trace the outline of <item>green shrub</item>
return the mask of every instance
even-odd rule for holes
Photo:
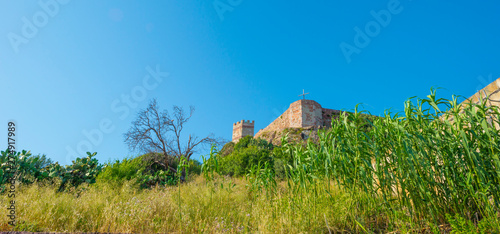
[[[263,139],[256,139],[251,136],[245,136],[239,140],[236,144],[232,142],[226,143],[218,155],[220,162],[220,172],[223,174],[233,176],[244,176],[252,166],[260,164],[263,165],[267,162],[272,168],[274,164],[271,155],[274,147],[272,143],[270,143]]]
[[[272,150],[274,146],[272,145],[274,144],[270,143],[263,139],[256,139],[251,136],[246,136],[242,138],[234,145],[234,151],[237,151],[241,149],[247,148],[251,146],[255,146],[259,148],[259,149],[263,149]]]
[[[221,172],[224,174],[234,176],[241,176],[245,175],[248,170],[254,165],[261,163],[263,166],[266,161],[272,165],[273,165],[272,159],[270,156],[270,151],[267,149],[263,149],[256,146],[249,146],[246,148],[241,148],[235,151],[231,154],[226,156],[221,159]]]
[[[201,162],[197,161],[198,160],[191,159],[188,163],[188,170],[187,170],[189,174],[194,174],[198,175],[201,174],[201,169],[202,165]]]
[[[45,182],[54,183],[59,178],[61,182],[59,190],[62,191],[70,187],[77,187],[83,183],[94,183],[97,176],[101,171],[102,167],[94,157],[96,153],[87,152],[88,157],[82,158],[77,158],[72,165],[62,166],[57,163],[54,163],[44,155],[40,155],[32,156],[30,152],[23,150],[24,151],[9,154],[9,151],[2,151],[0,157],[0,189],[3,193],[6,184],[11,182],[14,177],[14,171],[15,173],[15,180],[23,185],[28,185],[37,182]]]
[[[137,178],[137,174],[141,171],[142,167],[142,163],[139,158],[131,159],[126,158],[121,161],[117,160],[113,163],[106,163],[102,171],[97,178],[98,183],[102,183],[104,182],[111,183],[115,183],[122,186],[123,182]]]
[[[230,142],[226,143],[220,151],[219,154],[220,157],[224,157],[232,153],[234,150],[235,143],[233,142]]]
[[[277,178],[280,179],[285,179],[286,177],[286,166],[288,165],[286,161],[283,159],[278,158],[277,160],[275,157],[274,162],[274,172]]]
[[[16,175],[16,181],[22,184],[31,184],[37,181],[43,181],[49,179],[49,168],[52,163],[53,162],[44,155],[40,155],[32,156],[30,152],[24,150],[20,152],[11,153],[11,157],[9,161],[9,151],[7,150],[0,153],[0,190],[3,191],[5,187],[4,184],[8,183],[14,176],[13,172],[15,171]]]
[[[97,159],[93,158],[97,153],[95,151],[92,155],[90,152],[87,152],[88,157],[82,158],[78,158],[74,160],[72,165],[67,166],[63,167],[57,163],[50,167],[50,172],[49,176],[53,177],[56,176],[61,177],[62,181],[58,191],[62,191],[70,187],[78,188],[77,187],[82,184],[85,183],[91,184],[96,182],[96,178],[101,171],[103,166],[99,164]]]
[[[148,153],[134,158],[124,159],[121,161],[118,160],[112,163],[111,162],[106,164],[103,172],[98,177],[99,183],[111,183],[120,186],[126,181],[135,180],[138,185],[142,188],[150,188],[159,185],[174,185],[178,182],[175,174],[164,166],[166,162],[171,168],[177,168],[179,160],[171,157],[165,158],[162,154],[156,153]],[[195,160],[190,160],[187,170],[188,174],[201,174],[201,163]]]

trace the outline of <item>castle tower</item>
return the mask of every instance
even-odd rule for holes
[[[281,131],[287,128],[302,128],[322,126],[330,126],[331,119],[333,114],[340,113],[336,110],[327,109],[323,108],[320,104],[313,100],[306,100],[302,99],[294,102],[290,104],[289,108],[280,116],[265,128],[258,131],[254,138],[260,137],[263,133],[268,132],[272,132]]]
[[[250,120],[244,121],[245,120],[240,120],[242,121],[233,124],[233,128],[232,141],[236,143],[237,142],[243,137],[250,135],[250,136],[254,136],[254,121],[250,122]]]

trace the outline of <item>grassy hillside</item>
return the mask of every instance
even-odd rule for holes
[[[210,154],[203,158],[202,172],[201,176],[190,176],[187,183],[159,183],[155,186],[142,186],[130,172],[143,170],[137,161],[127,159],[115,165],[107,165],[97,177],[97,183],[86,183],[60,192],[56,183],[43,184],[35,182],[22,185],[16,197],[19,224],[15,229],[30,231],[103,232],[176,232],[195,233],[199,232],[230,233],[244,232],[317,233],[337,232],[358,233],[408,233],[443,232],[472,233],[477,232],[500,233],[500,158],[500,132],[494,125],[500,124],[498,107],[489,107],[486,103],[459,105],[455,97],[451,100],[438,99],[434,91],[427,98],[407,100],[404,113],[394,114],[387,112],[385,116],[369,121],[357,110],[333,120],[331,130],[318,132],[318,141],[309,141],[305,144],[295,144],[283,139],[283,145],[272,145],[265,141],[245,137],[238,144],[228,144],[219,152],[213,147]],[[4,193],[0,198],[4,211],[8,206],[9,198]],[[8,231],[8,217],[0,216],[1,227]],[[173,181],[180,175],[172,174]]]

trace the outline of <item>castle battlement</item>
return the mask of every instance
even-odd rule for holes
[[[247,124],[254,124],[255,121],[253,119],[251,123],[250,120],[247,120],[245,123],[245,120],[241,120],[241,121],[235,123],[232,125]]]
[[[313,100],[300,99],[290,104],[289,108],[275,120],[266,127],[260,130],[254,135],[254,121],[246,120],[239,121],[233,124],[233,130],[232,141],[236,143],[243,137],[250,135],[256,138],[262,137],[264,133],[267,135],[282,131],[288,128],[304,129],[305,128],[321,128],[325,127],[327,128],[331,127],[332,118],[336,118],[342,111],[324,108],[317,102]]]
[[[256,122],[252,120],[250,123],[250,120],[245,121],[244,119],[233,124],[233,130],[232,141],[235,142],[236,142],[243,137],[250,135],[250,136],[254,136],[254,122]]]

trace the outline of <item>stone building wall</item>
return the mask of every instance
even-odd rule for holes
[[[487,101],[487,105],[490,106],[496,106],[500,108],[500,78],[497,79],[473,95],[463,102],[464,104],[469,103],[479,103],[481,99],[485,99],[488,98]],[[491,116],[487,119],[489,123],[494,123],[495,128],[500,129],[500,125],[497,121],[493,121],[492,118],[496,118]]]
[[[301,107],[301,127],[321,126],[323,122],[323,117],[322,115],[323,109],[320,104],[312,100],[299,100],[299,104]]]
[[[232,141],[235,142],[236,142],[243,137],[248,135],[253,136],[254,134],[254,121],[250,122],[249,120],[246,121],[242,120],[238,122],[233,124],[233,128]]]
[[[290,106],[286,112],[284,113],[288,112],[288,116],[284,116],[285,124],[283,127],[294,127],[298,128],[301,127],[302,123],[302,111],[301,100],[295,102],[290,104]]]
[[[500,78],[499,78],[485,87],[469,98],[465,101],[463,102],[465,103],[470,102],[475,103],[479,103],[480,99],[481,98],[485,98],[490,95],[489,100],[489,104],[492,105],[496,106],[500,106]]]
[[[290,121],[290,116],[292,116],[294,115],[292,110],[289,108],[280,116],[265,128],[264,129],[260,129],[255,136],[257,138],[265,131],[270,131],[273,129],[284,129],[288,127],[289,127]]]
[[[331,122],[332,118],[338,118],[342,111],[338,110],[329,109],[323,108],[322,111],[322,126],[329,128],[331,127]]]
[[[287,128],[305,128],[321,126],[331,126],[331,116],[339,111],[328,109],[322,108],[320,104],[312,100],[299,100],[290,104],[289,108],[280,116],[265,128],[258,131],[254,138],[262,137],[262,134],[269,133],[277,131],[282,131]]]

